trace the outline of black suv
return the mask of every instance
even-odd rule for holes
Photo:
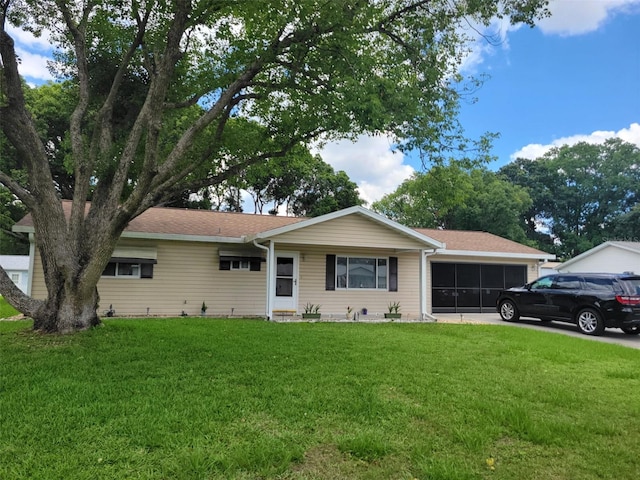
[[[605,274],[569,273],[546,276],[526,285],[501,291],[497,299],[497,310],[504,321],[516,321],[521,317],[532,317],[547,321],[555,320],[577,324],[579,331],[588,335],[601,335],[605,328],[619,328],[628,334],[640,334],[640,275],[628,274]]]

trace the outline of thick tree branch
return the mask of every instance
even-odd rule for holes
[[[0,32],[0,56],[2,60],[3,88],[2,94],[6,99],[5,106],[0,107],[0,126],[7,137],[16,150],[19,158],[26,168],[29,180],[30,190],[30,195],[26,195],[24,190],[19,189],[17,183],[12,183],[5,173],[5,182],[12,189],[13,193],[24,198],[32,207],[37,203],[43,204],[58,201],[45,150],[30,115],[26,109],[15,49],[13,40],[3,28]]]
[[[152,9],[153,3],[149,3],[142,19],[136,10],[136,21],[137,29],[136,34],[122,58],[111,84],[110,90],[97,116],[96,122],[97,126],[92,139],[91,150],[91,157],[94,161],[100,155],[104,155],[109,153],[112,145],[113,134],[112,130],[113,110],[125,75],[137,49],[142,45],[147,25]]]
[[[70,231],[79,231],[84,221],[85,207],[90,187],[89,183],[92,173],[92,161],[86,150],[82,127],[89,103],[90,94],[89,87],[89,77],[86,38],[86,30],[88,18],[93,7],[91,1],[85,4],[80,21],[76,22],[69,6],[65,0],[55,0],[62,15],[68,31],[72,38],[76,61],[76,68],[79,90],[78,101],[70,119],[70,136],[74,167],[74,192],[71,215],[69,221]]]
[[[0,291],[2,292],[3,296],[9,303],[12,306],[27,316],[35,316],[40,308],[43,306],[44,302],[40,300],[36,300],[27,295],[20,290],[9,277],[4,269],[0,266]]]
[[[154,206],[168,201],[173,199],[179,194],[184,191],[197,191],[205,187],[218,184],[238,175],[247,168],[264,160],[286,156],[295,146],[301,143],[306,143],[321,136],[326,131],[322,129],[317,129],[312,132],[290,138],[286,143],[276,150],[263,152],[232,165],[226,168],[221,172],[210,175],[205,178],[184,182],[191,170],[188,168],[185,168],[156,190],[161,194],[154,197],[152,202],[148,206]]]
[[[19,198],[22,203],[30,210],[34,208],[36,204],[36,201],[29,191],[24,188],[17,182],[11,177],[4,173],[5,172],[0,171],[0,183],[4,185],[10,191]]]

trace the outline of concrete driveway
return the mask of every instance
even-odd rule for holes
[[[536,319],[526,318],[522,318],[517,322],[503,322],[497,313],[465,313],[463,314],[436,314],[437,322],[442,323],[473,324],[491,324],[533,329],[543,331],[562,334],[579,338],[607,343],[616,344],[636,349],[640,349],[640,335],[628,335],[617,329],[606,329],[602,336],[590,336],[579,333],[576,326],[571,324],[556,322],[543,323]]]

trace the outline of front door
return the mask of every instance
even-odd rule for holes
[[[274,310],[290,310],[297,311],[298,299],[298,254],[291,252],[277,252],[275,256],[275,266],[274,271],[275,279],[275,289]]]

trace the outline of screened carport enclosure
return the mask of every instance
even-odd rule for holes
[[[433,313],[476,313],[481,312],[485,313],[496,312],[495,304],[499,291],[505,288],[524,285],[527,279],[527,265],[509,265],[431,262],[432,308]]]

